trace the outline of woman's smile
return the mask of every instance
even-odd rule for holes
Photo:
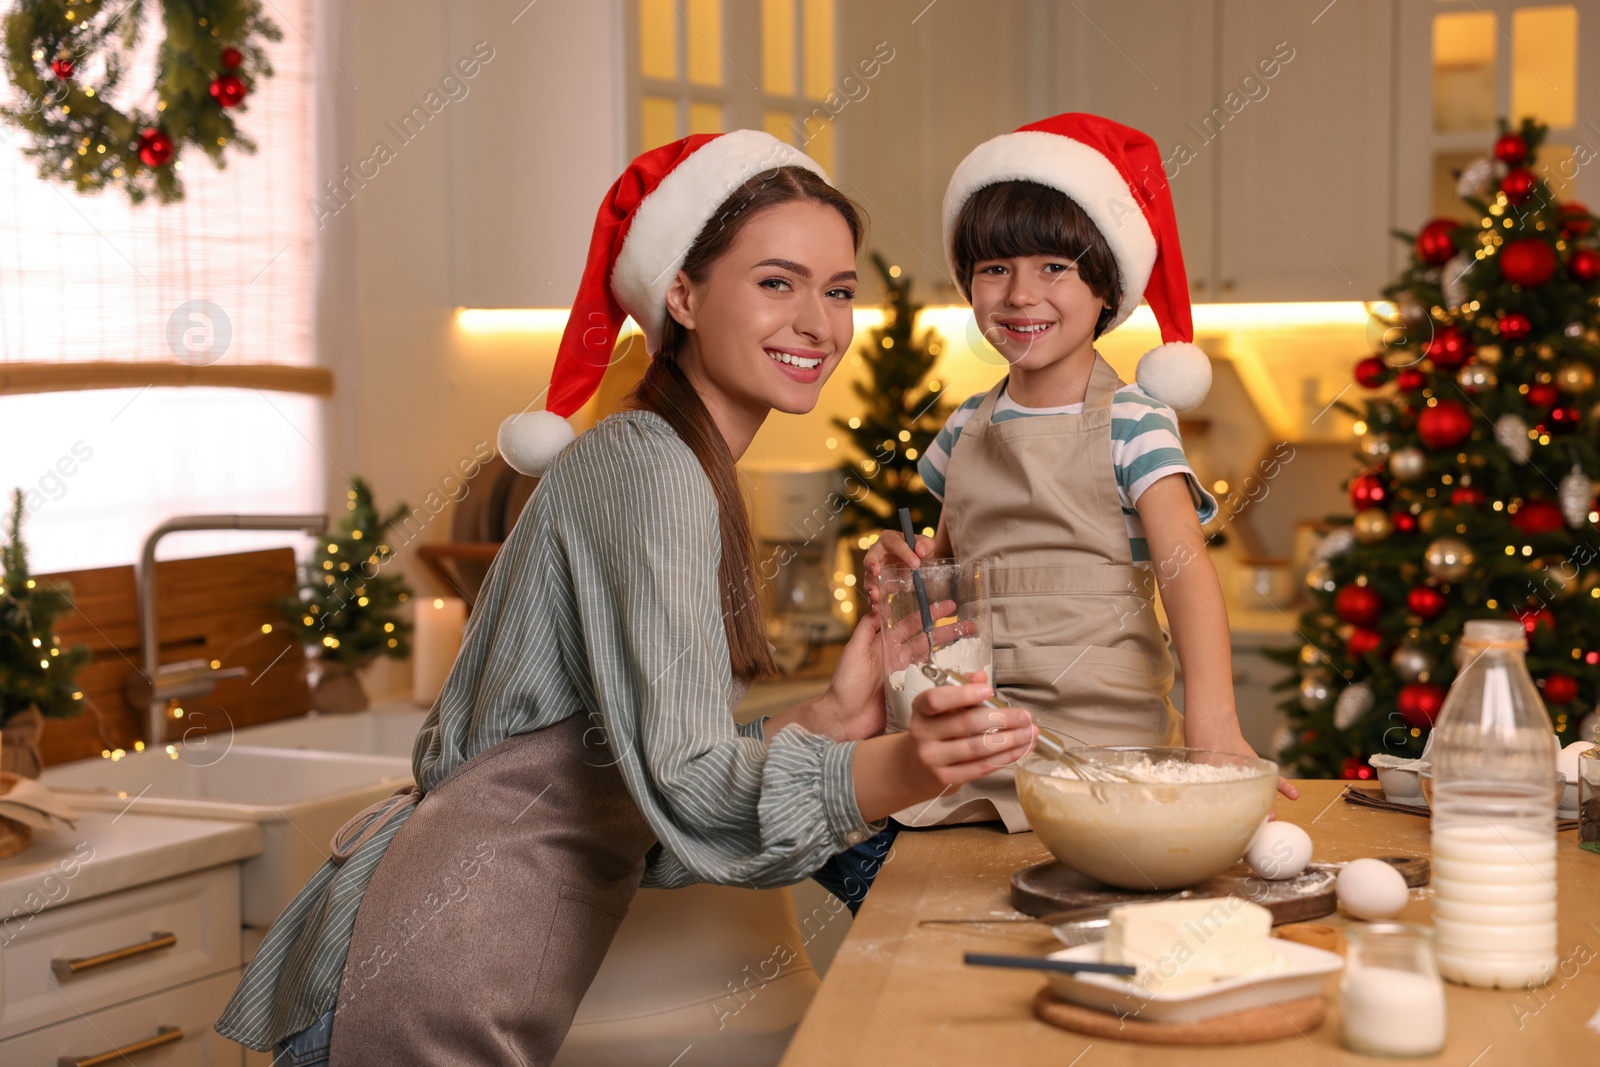
[[[822,365],[830,353],[822,350],[793,347],[767,347],[763,350],[780,371],[795,381],[805,384],[814,383],[822,377]]]

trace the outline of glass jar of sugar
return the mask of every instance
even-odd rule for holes
[[[1395,1057],[1434,1056],[1444,1048],[1446,1033],[1446,995],[1435,960],[1432,931],[1422,925],[1399,923],[1371,923],[1347,928],[1348,950],[1340,984],[1341,1036],[1346,1047],[1360,1054]]]
[[[963,562],[945,558],[922,561],[919,570],[929,603],[933,629],[932,659],[935,665],[965,674],[980,670],[986,672],[989,683],[993,684],[992,632],[987,563],[982,559]],[[885,566],[880,579],[886,680],[887,732],[907,730],[916,694],[935,685],[919,668],[930,660],[930,648],[910,567]]]

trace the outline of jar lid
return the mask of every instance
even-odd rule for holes
[[[1508,646],[1522,649],[1526,648],[1526,630],[1519,620],[1476,619],[1465,622],[1462,641],[1491,646]]]

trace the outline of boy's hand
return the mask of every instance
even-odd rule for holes
[[[916,772],[927,776],[944,791],[1021,760],[1030,751],[1037,734],[1030,712],[1020,707],[992,708],[982,706],[981,702],[994,694],[984,672],[972,672],[973,683],[959,686],[937,686],[916,695],[909,731],[915,746]]]
[[[914,569],[934,552],[934,539],[921,535],[917,535],[915,548],[909,547],[900,531],[885,530],[880,533],[877,540],[867,552],[864,563],[864,588],[874,609],[878,609],[881,597],[880,576],[883,567],[891,565],[903,565]]]

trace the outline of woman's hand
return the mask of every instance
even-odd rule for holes
[[[844,648],[827,692],[813,703],[800,720],[810,731],[838,740],[859,740],[881,733],[885,725],[884,668],[880,616],[874,611],[861,619]]]
[[[881,594],[880,576],[883,566],[904,565],[914,569],[934,552],[935,539],[917,535],[915,548],[908,546],[902,533],[898,531],[883,530],[876,541],[867,551],[864,562],[864,577],[863,586],[874,609],[879,607]]]
[[[994,695],[983,671],[970,675],[974,683],[960,686],[937,686],[918,694],[913,702],[913,714],[909,729],[921,769],[943,789],[957,786],[1016,762],[1029,752],[1037,735],[1031,714],[1021,707],[986,707],[980,702]]]
[[[1237,730],[1218,732],[1215,736],[1187,724],[1185,742],[1189,747],[1238,755],[1253,758],[1261,758]],[[1286,778],[1279,776],[1277,789],[1286,799],[1297,800],[1301,794]]]

